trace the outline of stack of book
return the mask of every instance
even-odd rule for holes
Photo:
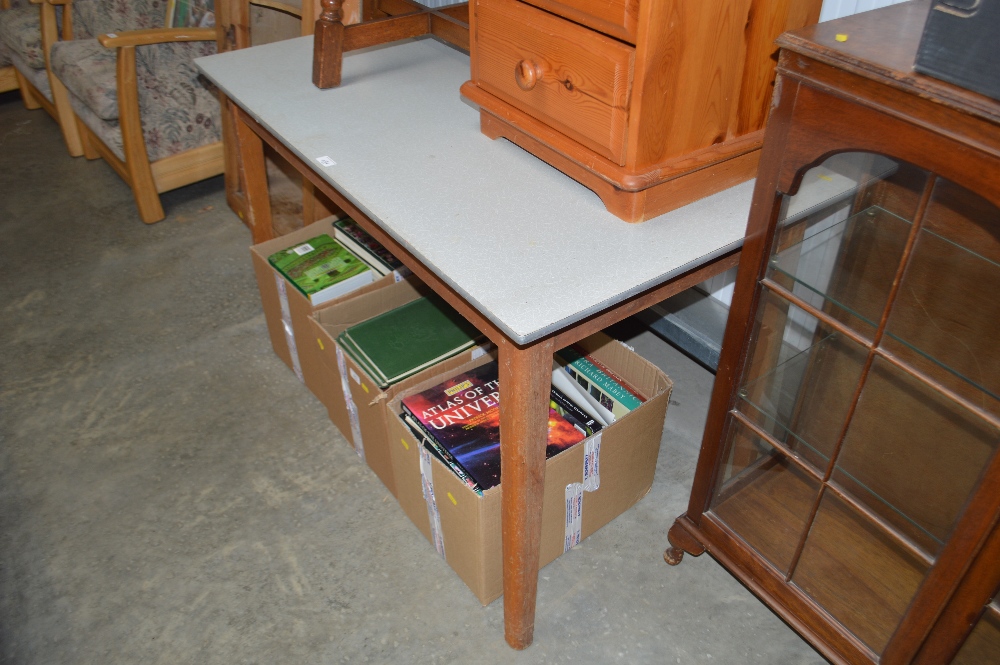
[[[365,231],[355,222],[347,217],[334,222],[336,240],[345,246],[381,276],[386,275],[401,268],[403,264],[383,246]]]
[[[346,329],[337,337],[337,344],[382,390],[422,370],[472,347],[481,337],[480,332],[442,300],[434,296],[415,300]]]
[[[313,306],[318,305],[343,295],[372,282],[375,275],[368,265],[328,235],[323,234],[292,247],[275,253],[268,257],[269,263],[310,300]]]
[[[402,419],[417,440],[448,467],[467,485],[479,494],[501,483],[498,364],[490,362],[425,390],[402,399]],[[606,368],[600,369],[594,361],[575,350],[562,350],[556,359],[550,396],[546,456],[551,457],[583,440],[614,421],[615,407],[598,409],[602,399],[592,397],[590,387],[594,381],[606,395],[622,395],[629,406],[618,406],[618,413],[626,413],[645,401]],[[584,377],[588,384],[585,389],[578,377]],[[572,367],[576,375],[572,378],[567,367]]]

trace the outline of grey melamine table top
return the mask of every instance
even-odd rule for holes
[[[594,193],[504,139],[493,141],[480,133],[478,109],[461,99],[458,87],[469,78],[469,57],[435,40],[424,39],[346,54],[341,87],[322,91],[311,84],[312,37],[301,38],[198,59],[195,64],[233,100],[516,342],[528,343],[618,303],[741,245],[754,183],[749,182],[641,224],[627,224],[609,213]],[[330,157],[334,166],[320,166],[319,157]]]

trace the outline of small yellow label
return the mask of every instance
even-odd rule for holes
[[[325,350],[325,347],[321,339],[317,337],[317,341],[319,346],[321,350]]]
[[[367,393],[371,392],[369,390],[369,389],[366,384],[362,383],[361,382],[361,386],[363,390]]]
[[[846,42],[848,39],[848,35],[846,34],[841,33],[835,35],[835,40],[838,42]]]
[[[447,495],[453,504],[457,506],[457,501],[454,497],[450,492],[447,492]]]
[[[402,439],[401,437],[401,442],[405,449],[408,450],[409,450],[409,446],[405,439]]]
[[[821,173],[818,177],[821,179],[828,181],[832,181],[832,178],[829,176],[822,174]]]

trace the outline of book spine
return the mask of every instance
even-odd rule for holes
[[[360,259],[381,275],[385,275],[392,271],[387,265],[380,259],[354,240],[351,236],[338,229],[335,232],[335,237],[339,242]]]
[[[646,398],[636,390],[627,382],[605,365],[592,356],[586,355],[586,359],[598,369],[603,372],[609,377],[620,385],[625,390],[637,398],[641,403],[645,403]]]
[[[448,450],[438,443],[434,438],[420,423],[404,404],[404,414],[403,419],[408,428],[418,442],[427,448],[457,475],[460,480],[479,495],[482,496],[482,489]]]
[[[596,432],[602,430],[602,425],[580,408],[572,399],[557,388],[553,386],[550,393],[550,400],[551,404],[555,410],[572,424],[583,430],[586,436],[590,436]]]
[[[575,353],[564,353],[560,350],[559,355],[568,363],[566,369],[582,386],[585,381],[592,395],[596,391],[599,395],[594,395],[601,403],[619,418],[641,405],[641,401],[585,358]]]

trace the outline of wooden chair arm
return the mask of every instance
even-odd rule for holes
[[[73,0],[28,0],[33,4],[41,4],[44,2],[48,4],[53,5],[63,6],[72,4]]]
[[[215,28],[155,28],[105,34],[98,37],[98,41],[106,48],[132,47],[163,43],[199,41],[215,41],[217,36]]]

